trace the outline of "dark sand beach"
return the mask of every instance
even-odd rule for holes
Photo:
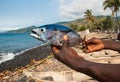
[[[38,47],[25,52],[22,54],[17,56],[12,60],[6,62],[0,65],[0,72],[1,70],[0,77],[0,82],[100,82],[96,80],[95,79],[88,76],[82,73],[78,72],[75,71],[71,69],[54,58],[54,56],[51,56],[51,51],[50,46],[40,46]],[[72,47],[77,51],[78,55],[82,56],[87,60],[92,62],[103,63],[116,64],[120,64],[120,53],[116,51],[110,50],[105,50],[105,49],[100,51],[89,53],[84,53],[80,48],[80,46],[79,46]],[[87,38],[88,39],[94,37],[100,38],[111,39],[112,35],[111,34],[95,33],[91,33],[86,36]],[[17,67],[21,67],[20,69],[14,70],[15,68],[19,68]],[[3,70],[8,70],[8,69],[13,71],[4,71],[3,73]],[[36,60],[31,64],[30,62],[34,60]],[[29,66],[26,67],[27,63]],[[112,37],[115,38],[115,36]],[[51,57],[49,57],[50,54]]]
[[[50,46],[44,45],[45,46],[40,46],[29,50],[24,52],[24,53],[21,54],[14,57],[14,59],[4,62],[1,64],[0,65],[0,72],[7,70],[13,71],[14,70],[17,68],[19,68],[23,66],[25,66],[31,62],[33,60],[40,60],[46,58],[51,52]]]

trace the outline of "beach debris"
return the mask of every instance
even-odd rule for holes
[[[49,25],[44,25],[39,27],[32,30],[30,35],[39,40],[43,42],[44,43],[46,43],[52,45],[59,46],[63,46],[63,36],[66,35],[68,36],[69,40],[69,46],[74,46],[80,43],[82,40],[80,36],[77,32],[70,28],[62,25],[56,24],[47,24]]]

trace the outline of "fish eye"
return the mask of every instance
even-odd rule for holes
[[[45,32],[45,28],[44,30],[42,27],[41,32]]]
[[[40,30],[43,32],[43,29]]]

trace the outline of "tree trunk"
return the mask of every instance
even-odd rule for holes
[[[119,25],[117,14],[117,10],[116,12],[116,19]]]
[[[117,10],[116,13],[116,17],[117,23],[116,28],[117,26],[117,32],[119,33],[120,32],[119,27],[120,26],[119,23],[117,15]]]
[[[112,10],[111,18],[113,18],[114,14],[114,10]]]

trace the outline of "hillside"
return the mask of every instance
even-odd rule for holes
[[[35,26],[29,26],[31,27],[26,27],[21,29],[13,30],[5,32],[6,33],[24,33],[29,32],[33,29],[37,27]]]
[[[33,29],[37,27],[33,25],[34,26],[31,26],[19,29],[15,30],[11,30],[4,33],[22,33],[29,32]],[[76,19],[78,20],[69,21],[57,22],[54,24],[59,24],[67,26],[70,26],[68,25],[77,21],[78,22],[80,22],[84,19]]]
[[[58,22],[54,24],[59,24],[64,25],[70,27],[72,27],[74,29],[74,26],[72,26],[70,25],[78,25],[78,26],[75,26],[76,27],[80,26],[79,25],[86,25],[86,23],[85,18],[80,18],[72,21],[68,21]],[[22,33],[29,32],[34,28],[36,28],[36,26],[32,25],[34,26],[27,27],[20,29],[8,31],[5,33]],[[102,18],[109,17],[107,16],[95,16],[96,20],[100,20]],[[116,21],[116,18],[114,16],[113,20]],[[118,19],[120,19],[120,16],[118,16]],[[76,30],[76,29],[75,28],[75,30]]]

